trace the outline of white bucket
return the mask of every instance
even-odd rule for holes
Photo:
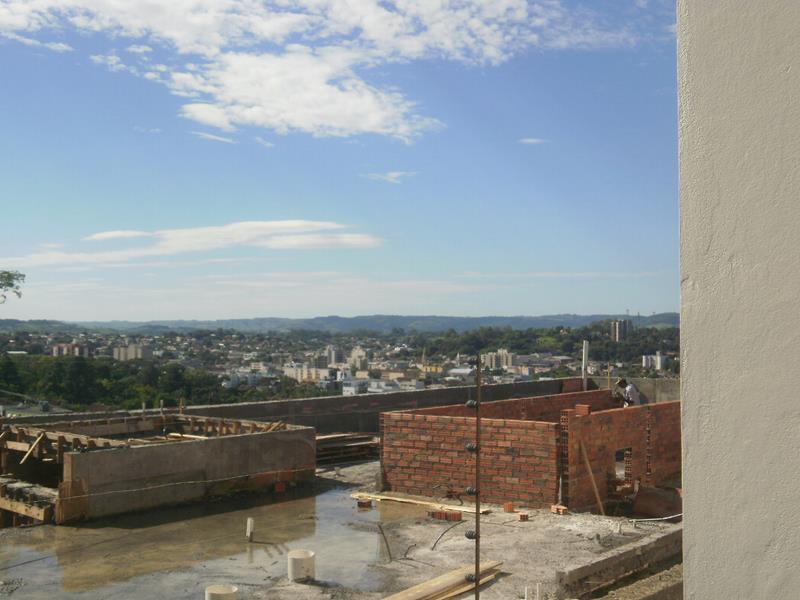
[[[205,600],[237,600],[239,596],[238,591],[239,591],[237,586],[226,584],[217,584],[206,587],[205,592]]]
[[[289,551],[288,556],[288,578],[292,581],[302,581],[315,578],[315,552],[308,550],[297,549]]]

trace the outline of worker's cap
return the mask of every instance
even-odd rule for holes
[[[618,378],[615,384],[615,385],[620,386],[626,385],[627,383],[626,379],[622,378]]]

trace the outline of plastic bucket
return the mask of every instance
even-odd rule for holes
[[[288,578],[292,581],[301,581],[314,579],[315,573],[315,552],[308,550],[297,549],[289,551],[288,556]]]

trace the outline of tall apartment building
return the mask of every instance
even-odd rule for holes
[[[310,361],[311,366],[316,368],[327,369],[329,363],[327,353],[318,353],[314,354]]]
[[[327,359],[327,366],[342,363],[344,358],[342,351],[336,347],[332,345],[327,345],[325,351]]]
[[[88,345],[72,343],[62,343],[52,346],[52,357],[75,356],[80,356],[88,359],[91,355],[91,351]]]
[[[124,361],[142,359],[150,359],[153,355],[152,349],[149,347],[137,344],[129,344],[128,346],[116,347],[113,350],[113,359],[120,361]]]
[[[619,342],[627,338],[633,332],[633,326],[630,320],[625,319],[623,320],[617,320],[611,321],[611,337],[613,342]]]
[[[516,356],[506,349],[501,348],[494,352],[490,352],[481,356],[482,362],[483,365],[491,369],[506,369],[514,365],[514,363]]]
[[[348,364],[357,370],[363,370],[368,368],[368,362],[367,353],[361,346],[356,346],[351,352]]]

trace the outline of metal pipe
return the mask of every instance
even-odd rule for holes
[[[588,340],[583,340],[582,355],[582,387],[583,391],[587,391],[588,387],[588,366],[589,344]]]
[[[476,430],[475,441],[477,448],[475,455],[475,487],[476,491],[475,504],[476,531],[475,548],[475,600],[479,600],[480,594],[480,544],[481,540],[480,533],[480,504],[481,494],[480,471],[480,460],[482,451],[481,436],[481,399],[482,369],[480,352],[478,352],[477,361],[476,392]]]

